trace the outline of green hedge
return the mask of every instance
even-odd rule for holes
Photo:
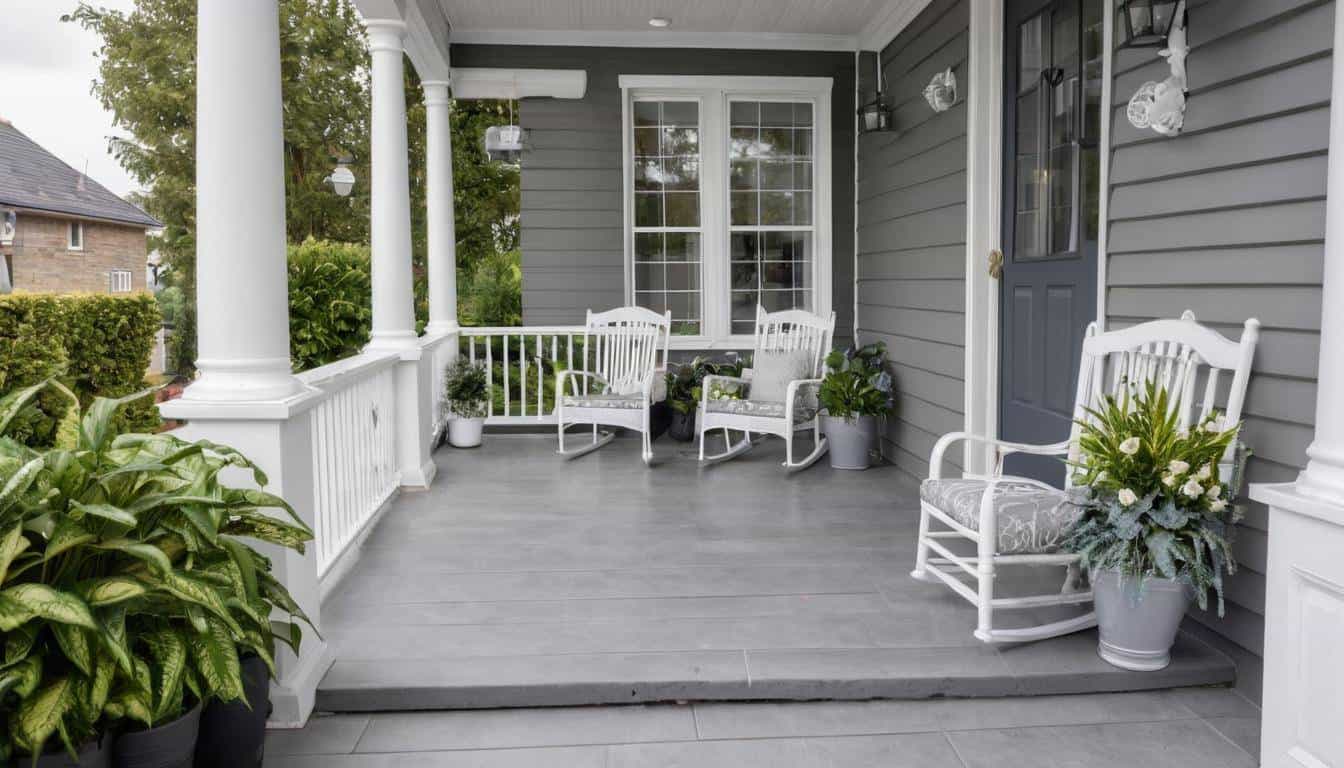
[[[293,369],[297,372],[307,370],[357,354],[369,340],[372,319],[371,296],[370,250],[368,245],[311,240],[288,247],[288,286],[290,329],[290,348]]]
[[[145,293],[126,296],[23,294],[0,295],[0,393],[55,377],[76,392],[85,406],[96,396],[114,397],[132,393],[145,387],[145,376],[161,316],[154,299]],[[52,441],[56,420],[67,406],[56,392],[40,398],[37,411],[26,415],[17,435],[31,446],[46,446]],[[124,428],[136,431],[153,431],[160,423],[151,395],[126,406],[120,419]]]

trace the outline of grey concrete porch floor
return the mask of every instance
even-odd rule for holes
[[[565,463],[554,455],[553,436],[489,435],[483,449],[438,451],[439,476],[431,491],[403,494],[369,538],[359,562],[321,609],[324,629],[338,659],[318,691],[318,710],[354,712],[688,701],[975,697],[1091,693],[1227,683],[1235,676],[1232,661],[1196,638],[1181,637],[1173,665],[1161,673],[1125,673],[1098,659],[1092,632],[1016,647],[987,647],[972,638],[975,609],[945,588],[910,579],[917,519],[916,488],[890,466],[855,474],[818,466],[789,477],[781,469],[782,443],[771,439],[736,462],[700,470],[685,445],[659,440],[660,465],[645,469],[635,440],[619,439],[597,453]],[[1060,574],[1034,571],[1002,576],[999,593],[1058,585]]]
[[[1258,764],[1259,710],[1237,692],[1223,687],[1163,691],[1003,699],[782,703],[709,703],[317,716],[303,730],[268,733],[266,765],[271,768],[380,768],[419,766],[463,768],[757,768],[1036,768],[1043,766],[1105,768],[1252,768]]]

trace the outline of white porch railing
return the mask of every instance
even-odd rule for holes
[[[315,522],[314,529],[318,576],[321,580],[354,542],[368,529],[378,512],[399,487],[396,452],[396,377],[399,355],[365,353],[299,374],[298,379],[324,393],[323,399],[309,411],[312,431]]]
[[[456,358],[458,353],[457,344],[458,334],[447,334],[436,338],[428,338],[422,342],[422,349],[430,359],[431,370],[430,375],[432,418],[432,434],[436,440],[447,424],[447,411],[445,405],[445,387],[446,371]]]
[[[523,327],[469,327],[461,329],[461,353],[472,361],[485,364],[491,395],[486,420],[486,425],[523,425],[554,424],[554,377],[558,371],[575,369],[588,371],[588,358],[583,341],[585,329],[581,326],[527,326]]]

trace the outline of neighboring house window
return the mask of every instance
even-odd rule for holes
[[[70,221],[68,227],[68,250],[83,250],[84,244],[84,227],[82,222],[74,221]]]
[[[112,270],[109,274],[110,285],[109,289],[111,293],[123,293],[132,291],[132,272],[129,270]]]
[[[633,303],[661,312],[671,309],[676,345],[684,347],[735,347],[749,342],[758,303],[769,311],[798,308],[822,314],[830,313],[830,78],[621,76],[625,99],[627,296]]]

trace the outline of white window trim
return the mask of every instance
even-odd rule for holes
[[[793,99],[814,104],[813,193],[813,311],[825,318],[832,310],[832,208],[831,107],[832,77],[790,77],[621,75],[622,109],[624,292],[627,302],[634,304],[633,150],[632,105],[634,98],[694,99],[700,101],[701,161],[701,257],[702,335],[671,337],[673,349],[715,350],[752,348],[752,334],[731,334],[728,196],[730,167],[726,157],[728,99]]]
[[[114,269],[109,271],[109,293],[130,293],[133,289],[133,274],[131,270],[123,269]],[[126,286],[123,288],[119,287],[122,285]]]
[[[67,228],[67,250],[72,251],[83,251],[85,242],[86,233],[83,221],[69,221]],[[75,245],[73,235],[77,228],[79,235],[79,244]]]

